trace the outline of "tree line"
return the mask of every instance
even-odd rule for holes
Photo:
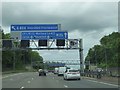
[[[39,63],[43,64],[43,57],[39,55],[40,54],[36,51],[28,50],[19,50],[21,49],[17,50],[12,50],[8,49],[6,50],[2,50],[2,69],[3,71],[14,70],[25,70],[26,68],[26,66],[32,66],[32,68],[39,69],[37,68],[42,68],[42,64],[41,67]],[[2,36],[3,41],[5,39],[10,39],[10,33],[5,34],[3,31],[3,30],[0,32]],[[36,64],[33,64],[34,63]]]
[[[97,65],[99,67],[103,68],[107,67],[109,68],[114,67],[118,67],[120,66],[120,62],[119,58],[120,54],[120,33],[118,32],[113,32],[113,33],[103,37],[100,39],[100,45],[94,45],[94,47],[90,48],[87,55],[85,59],[86,63],[88,61],[91,63],[89,64]]]

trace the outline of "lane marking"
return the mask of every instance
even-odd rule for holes
[[[87,80],[89,81],[97,83],[105,84],[108,85],[118,87],[118,85],[106,83],[104,82],[95,81],[91,80]]]
[[[31,83],[29,80],[28,83]]]
[[[66,88],[68,88],[68,86],[66,85],[63,86]]]
[[[22,89],[24,89],[24,87],[19,88]]]
[[[54,77],[53,78],[54,80]]]
[[[19,75],[24,73],[19,73],[17,74],[16,74],[5,76],[1,78],[0,79],[2,79],[14,76]]]
[[[33,77],[32,80],[34,79]]]

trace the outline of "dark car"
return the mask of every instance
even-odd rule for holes
[[[44,70],[39,70],[39,76],[46,76],[46,71]]]

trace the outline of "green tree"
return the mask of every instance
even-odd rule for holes
[[[119,49],[120,45],[120,33],[116,32],[112,32],[114,33],[107,35],[109,36],[105,36],[100,39],[100,45],[94,45],[94,47],[90,48],[87,55],[85,59],[85,61],[90,61],[90,62],[95,64],[96,61],[98,63],[96,64],[100,67],[104,67],[103,68],[107,66],[108,67],[117,67],[119,62],[120,62],[118,58],[118,55],[120,55]]]
[[[37,61],[42,62],[42,63],[37,63],[43,65],[43,59],[42,56],[41,57],[37,51],[27,50],[23,50],[19,49],[17,50],[6,50],[2,51],[2,70],[4,71],[9,69],[10,70],[14,69],[14,62],[15,64],[15,69],[25,69],[26,65],[31,65],[32,62],[39,62]],[[10,39],[10,33],[4,34],[3,30],[1,33],[2,35],[2,39]],[[15,46],[16,46],[21,43],[19,42],[14,42]]]

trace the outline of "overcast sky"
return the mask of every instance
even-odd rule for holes
[[[99,40],[104,36],[112,33],[118,31],[118,3],[116,2],[3,2],[2,5],[2,25],[5,31],[3,32],[7,33],[11,31],[10,30],[9,28],[11,24],[25,24],[32,23],[30,24],[41,23],[57,23],[61,24],[63,32],[64,30],[69,32],[69,38],[81,38],[83,39],[84,51],[84,57],[85,57],[89,49],[90,48],[97,44],[99,44]],[[54,59],[79,59],[78,51],[39,51],[45,60],[49,60],[49,59],[53,60]]]

